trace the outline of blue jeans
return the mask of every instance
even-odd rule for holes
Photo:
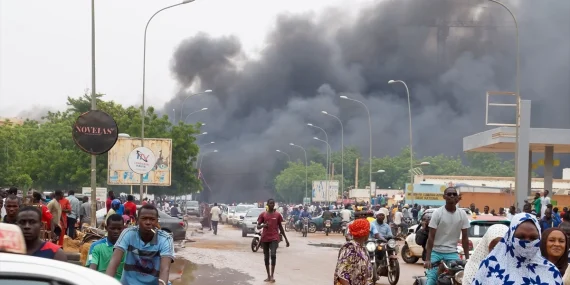
[[[434,263],[442,260],[445,261],[451,261],[458,260],[460,259],[458,253],[454,252],[455,253],[442,253],[434,251],[432,251],[431,256],[431,263],[434,264]],[[427,284],[428,285],[436,285],[437,283],[437,273],[438,269],[437,267],[432,269],[426,270]]]

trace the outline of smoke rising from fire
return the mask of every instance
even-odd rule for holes
[[[274,149],[282,149],[299,159],[303,153],[287,144],[291,141],[308,148],[314,146],[324,150],[323,144],[311,138],[323,135],[305,124],[309,122],[326,129],[333,150],[340,150],[340,128],[337,121],[322,114],[322,109],[343,119],[345,144],[359,147],[364,157],[368,156],[369,129],[366,111],[359,103],[338,99],[341,94],[364,102],[369,108],[372,119],[373,156],[391,155],[408,145],[408,108],[405,88],[400,84],[386,84],[391,79],[406,81],[410,89],[413,121],[414,149],[419,155],[460,154],[464,136],[485,130],[485,91],[515,91],[515,32],[512,18],[505,9],[491,2],[463,0],[447,1],[379,1],[361,9],[356,19],[344,17],[342,7],[328,9],[319,16],[313,14],[283,15],[278,18],[274,29],[268,33],[265,48],[257,58],[248,58],[238,38],[230,36],[215,38],[202,34],[192,36],[182,42],[173,55],[172,71],[183,91],[191,86],[197,90],[213,89],[213,93],[189,99],[183,108],[184,115],[206,106],[209,111],[193,114],[187,122],[205,121],[203,142],[214,141],[219,153],[206,155],[202,168],[215,199],[233,201],[248,199],[260,199],[259,193],[270,195],[272,190],[267,189],[268,171],[280,157]],[[521,50],[521,96],[532,101],[533,127],[570,128],[570,17],[570,1],[506,1],[519,19]],[[442,21],[452,26],[448,32],[442,59],[438,61],[437,24]],[[178,109],[188,92],[181,91],[165,105],[164,110]],[[499,111],[495,114],[498,119],[507,120],[513,113]],[[482,24],[495,27],[456,27]],[[215,147],[208,146],[203,153]]]

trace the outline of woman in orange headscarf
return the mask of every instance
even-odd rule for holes
[[[334,275],[334,285],[366,285],[371,284],[372,270],[369,260],[369,256],[364,246],[364,244],[368,238],[370,230],[370,223],[365,219],[357,219],[348,226],[353,239],[345,243],[340,249],[336,269]]]

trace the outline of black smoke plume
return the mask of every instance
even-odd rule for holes
[[[327,130],[333,149],[340,149],[340,129],[337,121],[320,113],[324,110],[339,117],[344,121],[345,145],[358,145],[364,156],[368,156],[368,119],[364,108],[354,102],[338,99],[341,94],[362,101],[369,107],[372,118],[373,155],[377,157],[395,154],[408,144],[408,109],[406,93],[402,84],[387,85],[390,79],[404,79],[410,87],[413,119],[414,149],[420,156],[443,153],[455,155],[462,153],[462,137],[485,130],[485,91],[515,91],[515,31],[512,18],[504,8],[487,1],[455,0],[411,0],[389,1],[385,0],[362,8],[355,19],[346,16],[341,7],[328,9],[319,16],[314,14],[282,15],[276,21],[276,27],[267,34],[265,49],[255,58],[249,58],[236,37],[213,38],[205,34],[198,34],[183,41],[175,52],[172,61],[172,71],[182,90],[165,105],[165,110],[179,109],[189,87],[193,90],[213,89],[213,93],[197,96],[186,101],[182,116],[205,106],[210,110],[192,115],[187,122],[205,121],[208,135],[201,138],[202,143],[213,141],[217,143],[203,149],[202,153],[215,148],[219,153],[206,155],[202,167],[214,200],[240,201],[261,199],[273,194],[267,186],[268,172],[280,157],[275,149],[287,150],[294,158],[302,158],[302,152],[287,145],[291,142],[307,147],[315,146],[324,150],[324,146],[311,138],[324,135],[305,125],[310,122]],[[532,101],[533,127],[570,128],[570,0],[529,1],[506,1],[519,19],[521,51],[521,96]],[[514,117],[512,112],[497,110],[492,112],[496,119],[507,120]],[[443,46],[438,47],[438,31],[447,37]],[[451,28],[435,28],[440,24]]]

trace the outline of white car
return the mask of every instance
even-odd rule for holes
[[[257,226],[257,220],[259,217],[261,213],[265,212],[265,208],[252,208],[247,211],[247,212],[242,222],[241,229],[242,227],[242,237],[247,237],[247,234],[251,233],[255,233],[255,230]]]
[[[247,211],[252,208],[257,208],[257,205],[249,204],[241,204],[236,206],[234,215],[232,217],[230,221],[231,224],[235,226],[241,226],[241,220],[244,218]]]
[[[45,285],[59,284],[72,285],[97,285],[101,284],[112,285],[120,285],[121,283],[115,279],[97,271],[84,267],[51,259],[30,256],[10,253],[0,253],[0,284],[22,284]]]
[[[235,206],[229,206],[223,211],[222,212],[222,220],[221,218],[222,223],[227,224],[229,224],[231,216],[235,213]]]

